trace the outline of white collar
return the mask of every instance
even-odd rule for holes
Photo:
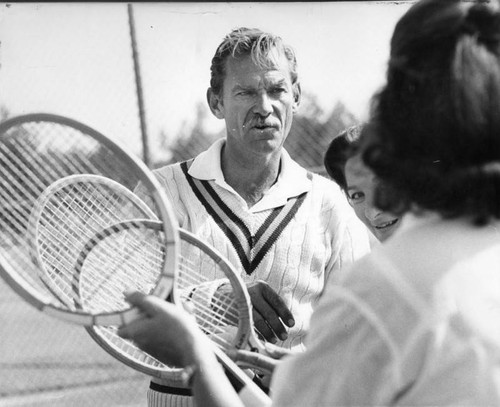
[[[311,189],[312,183],[311,178],[306,170],[294,161],[289,155],[287,151],[283,149],[281,156],[281,163],[280,172],[277,181],[257,204],[252,207],[250,211],[255,212],[284,205],[289,198],[297,196]],[[222,138],[215,142],[205,151],[199,154],[194,160],[188,172],[192,177],[202,180],[211,180],[221,187],[235,194],[237,194],[231,186],[226,183],[221,166],[221,151],[226,139]]]

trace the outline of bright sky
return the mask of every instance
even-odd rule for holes
[[[196,105],[205,102],[205,93],[208,86],[210,61],[216,48],[226,33],[238,26],[256,27],[278,34],[296,49],[303,91],[316,95],[323,108],[328,112],[340,99],[360,120],[365,116],[370,96],[384,81],[390,35],[398,19],[410,6],[411,2],[370,2],[212,3],[133,3],[145,102],[148,131],[154,149],[158,133],[163,130],[170,138],[175,137],[180,129],[192,126]],[[0,3],[0,105],[7,107],[12,115],[36,112],[49,112],[71,117],[93,127],[123,144],[134,152],[140,153],[140,134],[126,3]],[[206,123],[215,129],[223,124],[210,116]]]

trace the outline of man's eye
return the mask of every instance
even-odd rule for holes
[[[356,203],[360,203],[364,201],[365,195],[363,192],[352,192],[348,197],[349,201],[354,204]]]
[[[276,87],[278,88],[273,88],[271,91],[271,93],[276,94],[281,94],[287,91],[286,90],[286,89],[282,87]]]

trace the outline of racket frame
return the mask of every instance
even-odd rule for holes
[[[48,113],[33,113],[8,119],[0,123],[0,144],[12,136],[7,137],[6,132],[11,129],[29,123],[54,123],[58,125],[70,127],[90,137],[110,149],[136,173],[149,192],[159,212],[165,237],[165,259],[158,282],[151,294],[165,299],[172,290],[177,266],[179,251],[179,234],[174,212],[158,180],[146,165],[130,153],[126,152],[122,147],[99,132],[73,119]],[[85,326],[100,325],[119,325],[130,322],[138,317],[138,310],[131,308],[117,312],[107,312],[96,315],[89,314],[82,311],[65,309],[54,303],[47,303],[43,296],[25,282],[23,278],[16,272],[8,259],[0,251],[0,275],[14,291],[35,308],[53,317],[69,322]]]

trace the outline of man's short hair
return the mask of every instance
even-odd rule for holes
[[[284,55],[289,63],[292,84],[298,83],[297,64],[295,51],[278,36],[264,32],[259,29],[242,27],[233,30],[226,36],[217,49],[211,64],[211,76],[210,85],[214,94],[221,94],[226,73],[226,61],[229,57],[236,58],[250,55],[254,63],[258,66],[266,68],[271,68],[276,67],[280,57]]]

